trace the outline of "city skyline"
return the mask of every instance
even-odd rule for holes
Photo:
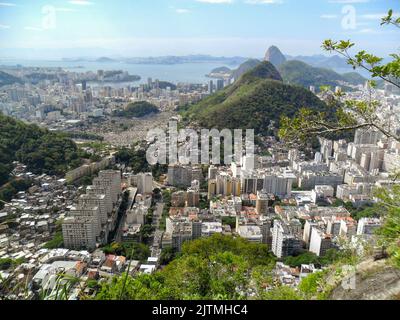
[[[86,1],[81,0],[69,1],[64,0],[27,2],[23,0],[9,0],[0,3],[0,58],[56,59],[78,57],[98,57],[102,56],[125,57],[203,54],[218,56],[242,56],[259,58],[263,56],[266,48],[271,45],[277,45],[287,55],[311,55],[324,53],[320,47],[323,40],[330,38],[335,39],[352,39],[359,47],[387,57],[393,49],[392,45],[396,38],[395,27],[380,27],[380,20],[391,5],[395,11],[395,17],[400,13],[396,1],[368,0],[327,0],[321,1],[307,0],[307,6],[296,0],[178,0],[132,1],[120,0],[117,7],[100,0]]]

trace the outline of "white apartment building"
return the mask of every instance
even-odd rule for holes
[[[292,255],[297,252],[302,248],[302,244],[301,240],[293,235],[290,231],[289,227],[281,221],[275,220],[273,229],[272,234],[272,252],[279,258],[281,258]]]
[[[324,256],[327,250],[328,250],[333,247],[332,246],[332,236],[329,234],[327,234],[320,229],[316,227],[312,227],[309,251],[314,253],[318,256]]]
[[[76,216],[72,216],[64,219],[62,227],[63,238],[65,247],[70,249],[79,250],[85,248],[91,250],[96,249],[96,224],[92,218]]]
[[[374,234],[375,230],[376,230],[381,227],[381,220],[377,218],[363,218],[359,220],[357,230],[357,235],[370,235]]]

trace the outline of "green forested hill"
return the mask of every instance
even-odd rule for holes
[[[184,243],[181,254],[162,270],[150,275],[141,274],[134,278],[122,276],[113,278],[111,282],[103,284],[95,299],[100,300],[112,300],[116,299],[133,300],[149,300],[153,299],[166,300],[176,300],[245,299],[252,288],[260,288],[269,278],[269,274],[275,264],[275,259],[269,251],[267,245],[251,243],[241,238],[235,238],[216,234],[210,237]]]
[[[13,76],[13,75],[6,73],[2,71],[0,71],[0,87],[6,85],[8,85],[16,83],[22,83],[22,80],[18,78]]]
[[[73,141],[67,138],[63,134],[57,133],[52,133],[47,130],[38,127],[34,125],[29,125],[0,113],[0,185],[7,181],[12,167],[12,162],[17,160],[27,165],[28,169],[35,173],[62,174],[69,169],[78,166],[82,160],[77,147]]]
[[[232,85],[188,108],[183,114],[186,120],[197,123],[202,126],[208,128],[215,127],[220,129],[225,128],[233,129],[238,127],[243,129],[250,128],[255,129],[257,133],[265,133],[266,129],[269,125],[272,119],[278,125],[281,115],[286,115],[293,116],[300,108],[305,107],[322,110],[326,107],[325,104],[309,91],[301,87],[288,85],[283,83],[280,74],[272,64],[268,62],[262,62],[258,66],[246,73],[237,81]]]
[[[114,111],[114,116],[130,118],[135,117],[140,118],[149,115],[153,113],[158,113],[160,112],[158,108],[154,105],[145,101],[139,101],[130,104],[123,110],[118,110]]]
[[[315,86],[317,90],[320,86],[330,86],[334,87],[340,85],[341,81],[356,85],[365,83],[366,79],[357,73],[354,72],[341,75],[332,70],[329,69],[313,67],[301,61],[291,60],[293,61],[288,61],[279,67],[279,71],[285,83],[302,86],[308,88],[311,86]]]
[[[249,59],[240,65],[237,69],[233,70],[232,71],[232,77],[235,81],[239,79],[243,74],[249,71],[258,66],[261,62],[260,60],[254,59]]]

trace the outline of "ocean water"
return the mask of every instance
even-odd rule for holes
[[[121,70],[129,72],[129,74],[141,76],[141,80],[133,83],[135,84],[146,83],[148,78],[157,79],[174,83],[206,83],[211,79],[206,77],[206,74],[210,73],[213,69],[224,66],[234,69],[238,66],[230,66],[218,63],[189,63],[169,65],[141,64],[130,64],[122,62],[99,62],[77,61],[51,61],[29,60],[0,60],[0,66],[12,66],[21,65],[27,67],[61,67],[67,71],[78,72],[92,71],[95,72],[98,70]]]

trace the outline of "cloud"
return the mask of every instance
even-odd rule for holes
[[[250,4],[268,4],[266,5],[273,4],[282,4],[283,2],[283,0],[246,0],[245,3]]]
[[[334,14],[322,14],[320,17],[323,19],[337,19],[338,17],[338,15]]]
[[[85,6],[94,5],[94,2],[89,1],[85,0],[70,0],[69,3],[75,5]]]
[[[16,4],[12,3],[4,2],[0,2],[0,6],[13,7],[18,6]]]
[[[196,0],[197,2],[213,4],[228,4],[233,3],[233,0]]]
[[[24,30],[31,31],[43,31],[43,29],[41,28],[29,26],[24,27]]]
[[[76,12],[77,10],[73,8],[59,7],[58,7],[54,9],[58,12]]]
[[[0,24],[0,30],[5,29],[9,29],[12,28],[8,25],[4,25]]]
[[[347,4],[366,3],[367,3],[371,0],[330,0],[329,3]]]
[[[191,11],[187,9],[181,8],[179,8],[174,11],[179,14],[183,14],[190,13]]]
[[[378,31],[370,28],[367,28],[359,30],[359,33],[365,33],[372,34],[379,33]]]

